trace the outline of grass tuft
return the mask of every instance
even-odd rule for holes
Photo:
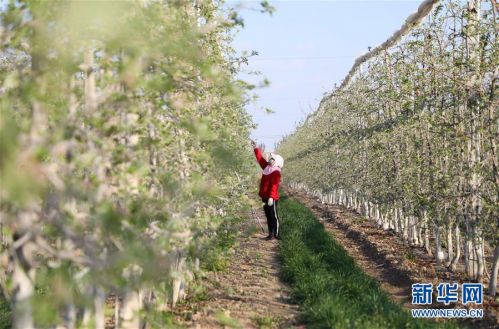
[[[270,329],[274,327],[278,326],[279,320],[280,319],[275,319],[271,316],[257,316],[252,319],[252,320],[255,325],[260,329]]]
[[[242,329],[243,327],[237,319],[233,318],[225,312],[221,310],[217,312],[216,312],[214,316],[216,321],[222,326],[224,326],[235,329]]]

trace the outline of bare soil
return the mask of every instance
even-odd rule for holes
[[[338,243],[342,245],[356,262],[367,274],[376,279],[393,300],[408,308],[416,308],[411,303],[411,284],[416,283],[431,283],[435,286],[443,282],[469,282],[462,273],[455,273],[442,266],[437,266],[433,257],[429,256],[423,248],[406,245],[392,230],[386,231],[378,227],[376,223],[342,206],[322,204],[318,199],[305,194],[304,192],[293,190],[288,187],[283,188],[290,197],[294,198],[311,209]],[[499,321],[498,317],[499,303],[491,297],[485,296],[483,306],[485,317],[481,320],[466,320],[462,322],[475,328],[499,328]],[[440,303],[433,303],[430,308],[450,308]],[[460,303],[450,304],[450,307],[465,308]]]
[[[220,272],[207,272],[202,280],[207,295],[202,301],[193,301],[188,298],[186,302],[176,307],[176,321],[189,328],[200,328],[204,329],[229,327],[252,328],[289,328],[298,326],[298,306],[292,304],[289,297],[290,289],[279,280],[278,240],[268,241],[264,239],[267,235],[261,228],[260,224],[266,229],[266,222],[263,210],[254,210],[248,221],[241,227],[241,234],[228,269]]]

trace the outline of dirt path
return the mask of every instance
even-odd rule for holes
[[[428,283],[432,282],[434,286],[442,282],[463,282],[464,278],[457,273],[453,273],[442,267],[437,267],[433,259],[427,255],[423,248],[407,246],[391,231],[385,231],[377,227],[374,222],[366,220],[360,215],[341,206],[323,204],[318,200],[301,192],[295,191],[286,186],[285,191],[292,197],[298,200],[311,209],[316,216],[322,221],[326,229],[347,251],[367,274],[376,279],[393,300],[402,304],[406,307],[415,308],[411,303],[411,283]],[[464,321],[476,328],[497,328],[499,324],[497,314],[499,303],[487,296],[484,300],[485,318],[479,321],[470,321]],[[435,303],[430,307],[437,308],[446,308],[443,304]],[[462,304],[455,304],[456,307],[462,308]]]
[[[263,239],[266,235],[261,230],[255,214],[262,224],[266,226],[263,211],[259,210],[254,213],[251,219],[241,229],[242,233],[228,269],[224,271],[207,273],[203,280],[206,290],[206,300],[187,303],[175,311],[182,317],[183,324],[190,328],[219,328],[223,327],[258,328],[288,328],[296,326],[298,307],[290,303],[289,288],[279,281],[278,240],[268,241]],[[256,233],[248,233],[256,226],[258,230]]]

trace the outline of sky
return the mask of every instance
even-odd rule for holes
[[[374,47],[387,39],[394,31],[400,27],[408,16],[416,11],[421,1],[406,0],[402,1],[353,0],[307,1],[269,1],[276,9],[272,16],[258,12],[259,1],[227,1],[230,6],[242,6],[238,13],[244,20],[245,27],[235,37],[233,45],[238,52],[256,50],[260,55],[249,58],[249,63],[239,77],[244,80],[257,84],[266,78],[270,81],[270,86],[255,90],[259,97],[257,102],[248,105],[247,109],[258,126],[250,136],[259,143],[264,143],[267,151],[273,150],[275,145],[284,135],[292,133],[297,124],[304,119],[306,115],[316,110],[324,94],[331,91],[335,84],[339,85],[352,66],[355,58],[367,52],[368,47]],[[261,71],[260,75],[251,74],[252,71]],[[274,112],[270,114],[265,112],[266,107]]]

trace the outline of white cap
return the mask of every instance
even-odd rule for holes
[[[284,162],[283,158],[279,155],[274,153],[270,153],[271,156],[275,161],[274,165],[279,167],[282,168],[283,168],[283,164]]]

